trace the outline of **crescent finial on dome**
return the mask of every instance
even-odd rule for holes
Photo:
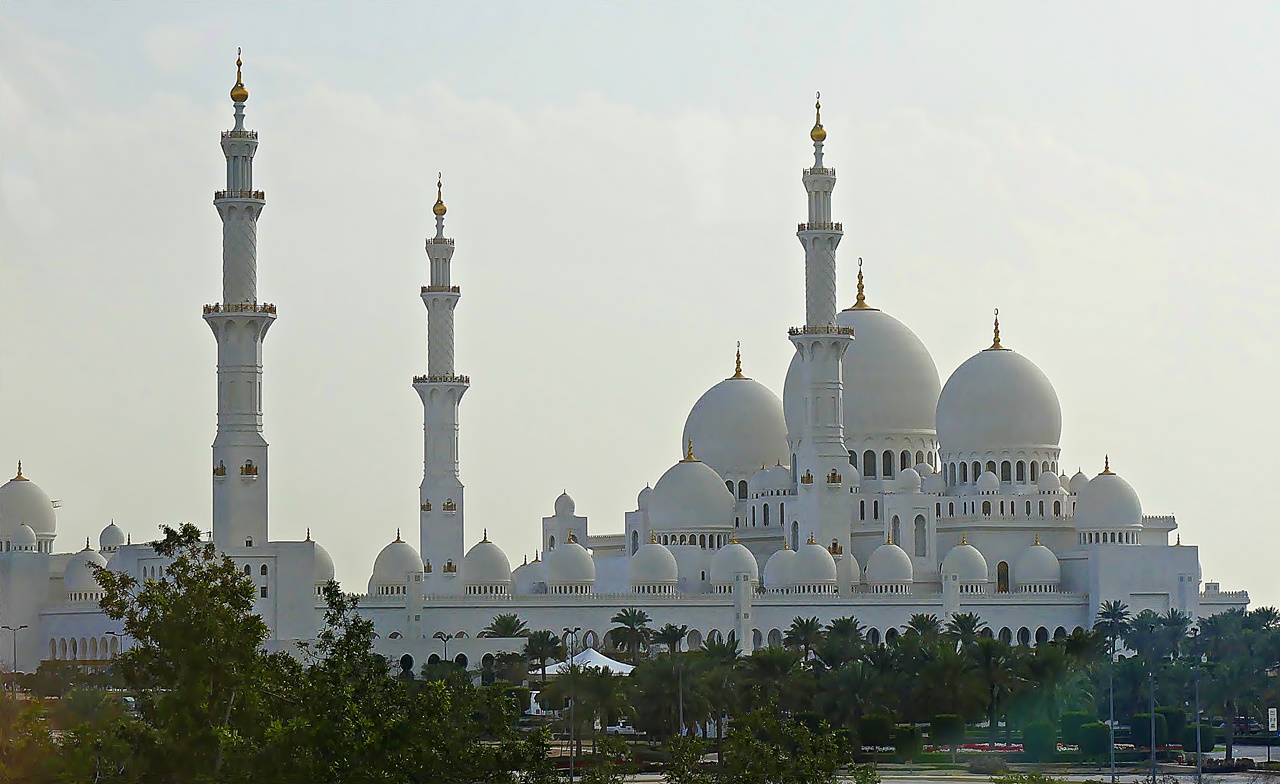
[[[962,538],[961,545],[967,545],[967,533],[962,532]]]
[[[701,462],[694,456],[693,445],[693,441],[691,438],[687,440],[687,449],[685,458],[683,458],[681,462]]]
[[[487,527],[483,529],[483,534],[481,542],[485,543],[489,542],[487,535]]]
[[[447,208],[442,197],[442,172],[438,172],[437,191],[437,200],[432,209],[434,215],[438,217],[443,217],[447,212]]]
[[[1109,466],[1109,454],[1104,456],[1104,469],[1100,475],[1114,475]]]
[[[998,316],[998,307],[995,310],[993,337],[993,343],[986,351],[1001,351],[1010,350],[1002,346],[1000,336],[1000,328]]]
[[[401,537],[401,532],[400,528],[397,528],[397,533],[396,538],[393,542],[401,542],[403,541]]]
[[[869,310],[874,311],[878,309],[871,306],[866,302],[863,271],[862,272],[863,260],[859,257],[858,262],[857,285],[857,295],[855,304],[845,310]]]
[[[738,340],[735,356],[735,371],[733,376],[730,377],[733,379],[746,379],[747,377],[743,374],[742,370],[741,353],[740,348],[741,344]]]
[[[650,544],[657,544],[656,532],[657,531],[651,530],[650,537]]]
[[[826,132],[821,122],[820,111],[820,92],[816,94],[815,109],[815,124],[811,131],[811,140],[816,143],[821,143],[825,141],[826,136]]]
[[[1034,546],[1040,546],[1041,544],[1039,534],[1040,533],[1036,532],[1035,537]]]
[[[242,65],[241,54],[241,50],[238,46],[236,66],[237,68],[236,82],[230,92],[231,99],[236,103],[243,103],[248,100],[249,94],[242,81],[241,69]]]
[[[18,459],[17,468],[17,472],[15,476],[11,481],[29,481],[23,476],[22,471],[22,461]]]
[[[815,535],[812,530],[807,543],[811,545],[816,544]]]

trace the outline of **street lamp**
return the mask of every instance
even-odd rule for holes
[[[569,736],[570,752],[569,784],[573,784],[576,762],[575,731],[575,703],[574,688],[576,680],[576,673],[569,671],[570,679],[570,732]],[[569,652],[568,664],[571,668],[576,654],[577,635],[581,631],[581,627],[564,627],[563,631],[565,635],[569,636],[571,641]]]
[[[449,660],[447,653],[448,642],[453,639],[466,637],[467,635],[465,631],[461,631],[456,634],[447,634],[442,631],[437,631],[433,636],[434,639],[441,640],[443,644],[443,656],[445,661]]]
[[[1195,700],[1196,722],[1196,784],[1202,784],[1203,775],[1200,706],[1200,682],[1201,670],[1208,660],[1207,653],[1201,653],[1195,660]],[[1197,632],[1196,639],[1197,643],[1199,636]]]
[[[12,635],[13,689],[14,693],[18,692],[17,677],[18,670],[17,657],[17,649],[16,640],[18,631],[29,628],[26,624],[15,627],[7,625],[0,626],[1,629],[10,631]]]

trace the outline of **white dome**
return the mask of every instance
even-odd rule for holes
[[[111,552],[126,544],[126,537],[123,531],[112,521],[109,525],[102,530],[99,537],[100,550],[106,552]]]
[[[516,593],[524,595],[534,594],[540,588],[540,584],[546,584],[546,576],[543,562],[539,558],[535,560],[516,568],[512,575],[512,579]]]
[[[1041,474],[1037,480],[1037,488],[1043,493],[1058,493],[1062,487],[1059,478],[1051,472],[1046,471]]]
[[[593,559],[584,547],[575,541],[567,541],[545,554],[546,582],[550,585],[578,585],[595,583],[595,567]]]
[[[834,585],[837,581],[836,565],[833,557],[825,546],[812,542],[801,546],[791,566],[792,572],[792,579],[798,584],[810,585],[819,584],[829,584]]]
[[[975,547],[962,541],[960,545],[953,547],[945,556],[942,566],[943,574],[956,574],[962,582],[986,582],[989,578],[988,565],[982,553]]]
[[[797,556],[796,552],[785,547],[774,552],[766,562],[764,572],[764,582],[767,589],[773,590],[793,587],[795,584],[793,576]]]
[[[468,551],[463,559],[461,572],[464,584],[470,586],[503,584],[511,582],[511,569],[507,557],[500,547],[488,540],[486,531],[485,537]]]
[[[1077,528],[1096,529],[1112,529],[1142,525],[1142,510],[1139,497],[1129,483],[1118,475],[1107,470],[1089,481],[1079,496],[1075,508],[1074,524]]]
[[[1063,490],[1069,492],[1071,478],[1067,476],[1065,472],[1061,474],[1060,473],[1059,477],[1060,486]]]
[[[679,578],[677,561],[669,549],[659,543],[651,542],[641,546],[633,557],[629,559],[630,582],[632,586],[675,585]]]
[[[802,436],[805,423],[805,413],[807,389],[800,369],[801,361],[798,353],[793,355],[785,377],[783,393],[784,416],[788,437],[791,442],[795,442]]]
[[[1018,353],[1007,349],[989,349],[977,353],[965,362],[951,375],[942,391],[937,407],[937,433],[942,448],[946,453],[1003,451],[1013,448],[1056,448],[1060,440],[1062,424],[1060,403],[1051,382],[1036,365]]]
[[[940,379],[935,363],[922,341],[900,321],[880,310],[864,309],[848,309],[837,314],[836,325],[853,328],[854,336],[841,360],[844,391],[844,430],[847,438],[893,433],[933,433],[940,388]]]
[[[760,578],[758,562],[749,549],[740,543],[734,541],[716,551],[712,558],[710,574],[711,582],[716,585],[728,585],[733,583],[737,574],[745,573],[749,575],[750,582],[754,585],[758,585]]]
[[[313,582],[317,584],[326,583],[334,579],[335,572],[334,563],[330,555],[324,547],[313,541]]]
[[[909,468],[900,472],[896,482],[896,491],[900,493],[915,493],[920,492],[922,485],[922,479],[920,474],[913,469]]]
[[[927,493],[943,493],[947,490],[946,481],[942,474],[935,473],[925,477],[922,486],[923,491]]]
[[[410,574],[423,573],[423,561],[414,547],[401,539],[398,535],[396,540],[385,546],[376,558],[370,583],[370,594],[374,585],[404,584],[408,582]]]
[[[1046,546],[1039,544],[1037,539],[1037,543],[1025,548],[1015,561],[1013,576],[1016,586],[1047,584],[1058,584],[1061,580],[1061,571],[1060,564],[1055,554]]]
[[[702,529],[718,529],[731,527],[736,503],[718,474],[704,462],[686,459],[679,462],[666,471],[656,484],[649,501],[649,516],[652,529],[669,532],[683,532]]]
[[[923,478],[925,478],[936,473],[932,466],[927,463],[922,462],[917,464],[912,468]]]
[[[646,511],[648,508],[650,496],[652,492],[652,488],[647,485],[639,493],[637,497],[637,509],[641,511]]]
[[[56,532],[56,522],[54,508],[51,500],[38,485],[23,477],[20,465],[17,475],[11,480],[0,487],[0,525],[6,530],[11,530],[24,523],[30,526],[38,536],[53,536]]]
[[[994,492],[1000,490],[1000,481],[994,473],[990,471],[984,471],[978,479],[976,485],[978,491],[983,492]]]
[[[778,461],[789,458],[786,423],[781,402],[773,392],[755,380],[744,377],[733,377],[720,382],[703,394],[690,411],[683,430],[681,453],[685,453],[691,440],[694,453],[720,476],[750,474],[761,465],[771,465]]]
[[[97,580],[88,565],[92,564],[103,567],[107,565],[106,559],[99,553],[88,548],[72,555],[66,564],[63,581],[64,590],[68,592],[91,592],[100,590]]]
[[[576,509],[576,505],[573,499],[565,491],[554,501],[554,512],[556,517],[565,517],[574,516]]]
[[[10,538],[11,546],[15,548],[35,550],[37,543],[37,538],[33,529],[25,523],[18,525],[17,530],[13,532]]]
[[[1074,495],[1079,495],[1090,482],[1089,478],[1083,471],[1078,469],[1077,473],[1071,478],[1069,483],[1070,493]]]
[[[886,543],[878,547],[869,558],[865,571],[865,578],[868,583],[877,584],[910,583],[913,579],[913,570],[911,559],[903,549],[896,544]]]

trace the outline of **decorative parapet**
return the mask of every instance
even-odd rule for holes
[[[456,241],[452,238],[431,237],[426,240],[426,245],[443,245],[454,246]]]
[[[222,138],[239,138],[258,139],[258,131],[254,130],[228,130],[221,133]]]
[[[817,175],[834,176],[836,175],[836,169],[829,167],[811,167],[803,169],[803,176]]]
[[[469,376],[453,374],[441,374],[439,375],[426,375],[414,376],[413,381],[414,384],[427,383],[454,383],[469,384],[470,381]]]
[[[441,286],[424,285],[420,288],[422,294],[439,292],[460,293],[460,286]]]
[[[215,191],[215,200],[226,199],[246,199],[265,200],[265,192],[261,190],[222,190],[220,191]]]
[[[443,512],[456,512],[457,508],[456,503],[451,499],[447,499],[442,506]]]
[[[428,500],[421,505],[421,511],[428,512],[432,511],[432,503]]]
[[[225,477],[227,474],[227,469],[224,461],[220,460],[218,465],[213,468],[213,476],[218,477]]]
[[[219,313],[263,313],[274,314],[278,311],[274,303],[262,303],[252,302],[250,303],[230,303],[224,304],[220,303],[204,304],[204,314]]]
[[[456,564],[454,563],[452,559],[448,559],[443,567],[442,571],[447,574],[452,574],[456,573],[458,569]]]
[[[842,483],[842,475],[833,468],[826,478],[827,484],[838,484]]]
[[[847,335],[852,336],[854,332],[853,328],[833,325],[806,325],[801,327],[795,327],[789,328],[788,333],[791,336],[804,335]]]
[[[805,474],[799,479],[801,484],[809,485],[813,483],[814,479],[811,470],[806,470]]]
[[[259,473],[258,467],[250,460],[246,460],[244,464],[240,466],[239,472],[242,477],[257,477]]]
[[[842,223],[838,222],[807,222],[798,224],[797,231],[801,232],[806,231],[842,231]]]

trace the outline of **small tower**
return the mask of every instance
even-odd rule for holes
[[[428,326],[427,375],[414,377],[414,386],[424,405],[424,476],[420,489],[420,553],[423,559],[446,565],[461,563],[463,558],[464,488],[459,476],[458,448],[459,438],[459,403],[469,386],[469,378],[454,372],[454,310],[460,297],[460,288],[451,283],[450,267],[456,241],[444,236],[444,222],[447,209],[442,197],[442,181],[438,176],[436,201],[432,209],[436,225],[435,236],[426,240],[426,251],[430,265],[430,284],[421,287],[421,298],[427,310]]]
[[[222,302],[204,306],[204,319],[213,332],[218,345],[217,432],[212,448],[213,516],[213,540],[223,551],[267,542],[267,443],[262,436],[262,343],[277,314],[274,305],[258,302],[256,286],[256,223],[265,204],[264,192],[253,188],[252,166],[258,143],[258,132],[244,129],[244,108],[249,96],[241,78],[241,61],[238,55],[236,82],[229,94],[234,104],[234,129],[222,132],[221,145],[227,164],[226,189],[215,192],[214,204],[223,223],[223,285]]]

